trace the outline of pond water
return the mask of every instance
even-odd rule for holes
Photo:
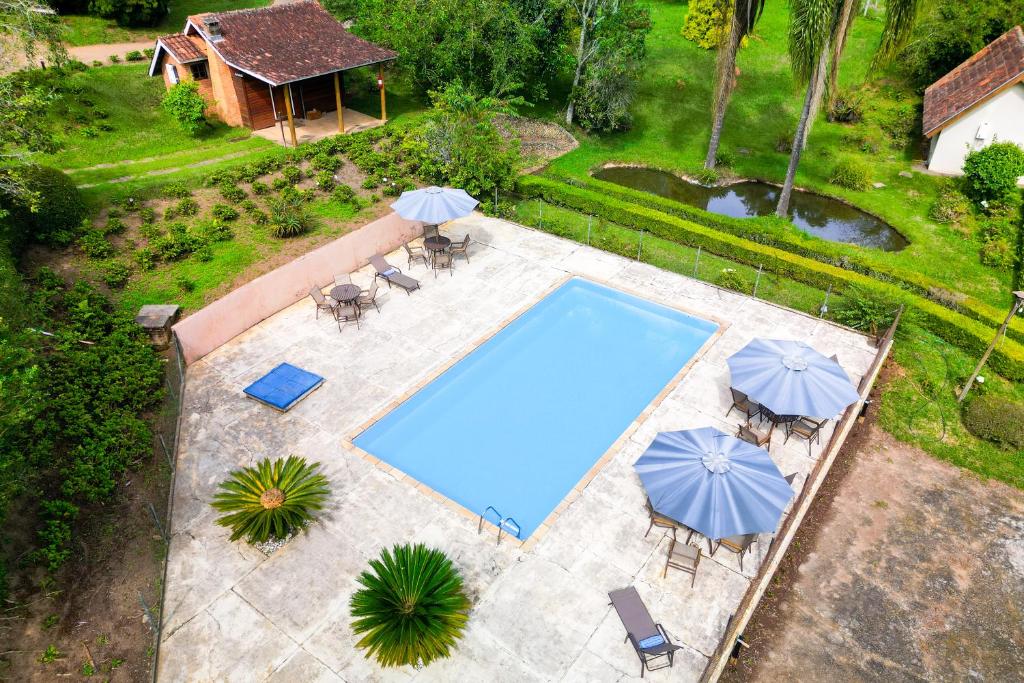
[[[706,187],[683,179],[671,173],[649,168],[611,167],[594,173],[594,178],[654,194],[715,213],[737,218],[772,215],[776,207],[780,188],[766,183],[749,181],[718,187]],[[809,233],[830,241],[847,243],[890,251],[899,251],[909,244],[906,238],[882,220],[835,199],[803,191],[794,191],[791,199],[790,218],[795,225]]]

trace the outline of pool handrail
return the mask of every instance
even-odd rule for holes
[[[501,538],[503,533],[513,534],[518,540],[522,540],[521,535],[521,526],[511,517],[503,517],[499,511],[492,506],[487,506],[484,511],[480,514],[478,524],[478,534],[482,532],[483,523],[488,512],[493,512],[498,521],[496,524],[498,531],[497,541],[496,545],[500,545]]]

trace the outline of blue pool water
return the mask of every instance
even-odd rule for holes
[[[356,438],[355,444],[479,515],[489,506],[519,522],[524,540],[535,530],[629,425],[715,331],[718,325],[577,277],[565,283]]]

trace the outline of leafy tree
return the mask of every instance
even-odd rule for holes
[[[207,105],[206,101],[199,92],[198,85],[194,80],[180,82],[172,86],[167,92],[162,101],[161,105],[179,124],[185,131],[192,135],[196,135],[204,125],[209,125],[206,119],[205,112]]]
[[[136,27],[149,27],[157,25],[168,13],[168,0],[91,0],[89,4],[90,13],[101,17],[115,20],[119,26]]]
[[[731,0],[729,13],[720,12],[718,16],[728,19],[728,36],[718,43],[719,49],[716,65],[713,118],[712,129],[704,167],[709,170],[715,168],[722,131],[726,112],[731,95],[736,85],[736,61],[738,51],[744,38],[752,32],[764,9],[765,0]],[[717,5],[729,0],[716,0]]]
[[[65,246],[71,243],[85,215],[85,206],[78,188],[68,176],[58,169],[34,165],[25,165],[9,172],[17,175],[16,182],[30,189],[30,194],[0,194],[0,207],[10,213],[5,220],[9,222],[9,246],[16,254],[26,242]]]
[[[438,659],[446,658],[461,637],[467,621],[470,603],[464,592],[462,578],[449,559],[440,551],[419,544],[395,546],[392,550],[384,549],[379,559],[370,561],[371,571],[364,571],[357,580],[364,587],[355,592],[350,601],[353,631],[362,637],[355,645],[365,650],[367,657],[374,656],[381,666],[388,667],[427,665]]]
[[[976,202],[1004,201],[1014,196],[1017,191],[1017,179],[1024,175],[1024,149],[1012,142],[996,142],[981,149],[970,152],[965,159],[963,167],[966,193]]]
[[[721,46],[729,34],[733,13],[733,9],[729,0],[690,0],[682,31],[683,37],[695,43],[702,48],[707,49],[717,48]]]

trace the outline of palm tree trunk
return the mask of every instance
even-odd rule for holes
[[[822,50],[814,72],[809,80],[804,103],[792,146],[791,154],[784,184],[780,194],[776,211],[776,215],[784,218],[788,217],[788,209],[795,181],[795,174],[805,145],[807,140],[812,122],[811,114],[820,100],[830,53],[830,45],[826,44]]]
[[[834,106],[838,90],[838,74],[842,53],[844,51],[853,17],[853,12],[858,0],[844,0],[837,29],[836,38],[833,44],[832,57],[827,85],[828,91],[827,112],[831,112]]]
[[[735,69],[737,55],[742,36],[738,12],[733,11],[730,31],[727,41],[719,51],[718,59],[713,122],[708,151],[704,165],[705,169],[714,169],[728,103],[736,84]]]
[[[574,76],[570,92],[566,116],[566,125],[572,125],[574,114],[574,94],[580,80],[583,66],[585,45],[587,30],[588,17],[589,12],[585,10],[581,15],[580,37],[577,52],[577,62]],[[584,3],[584,8],[588,7],[588,3]]]

